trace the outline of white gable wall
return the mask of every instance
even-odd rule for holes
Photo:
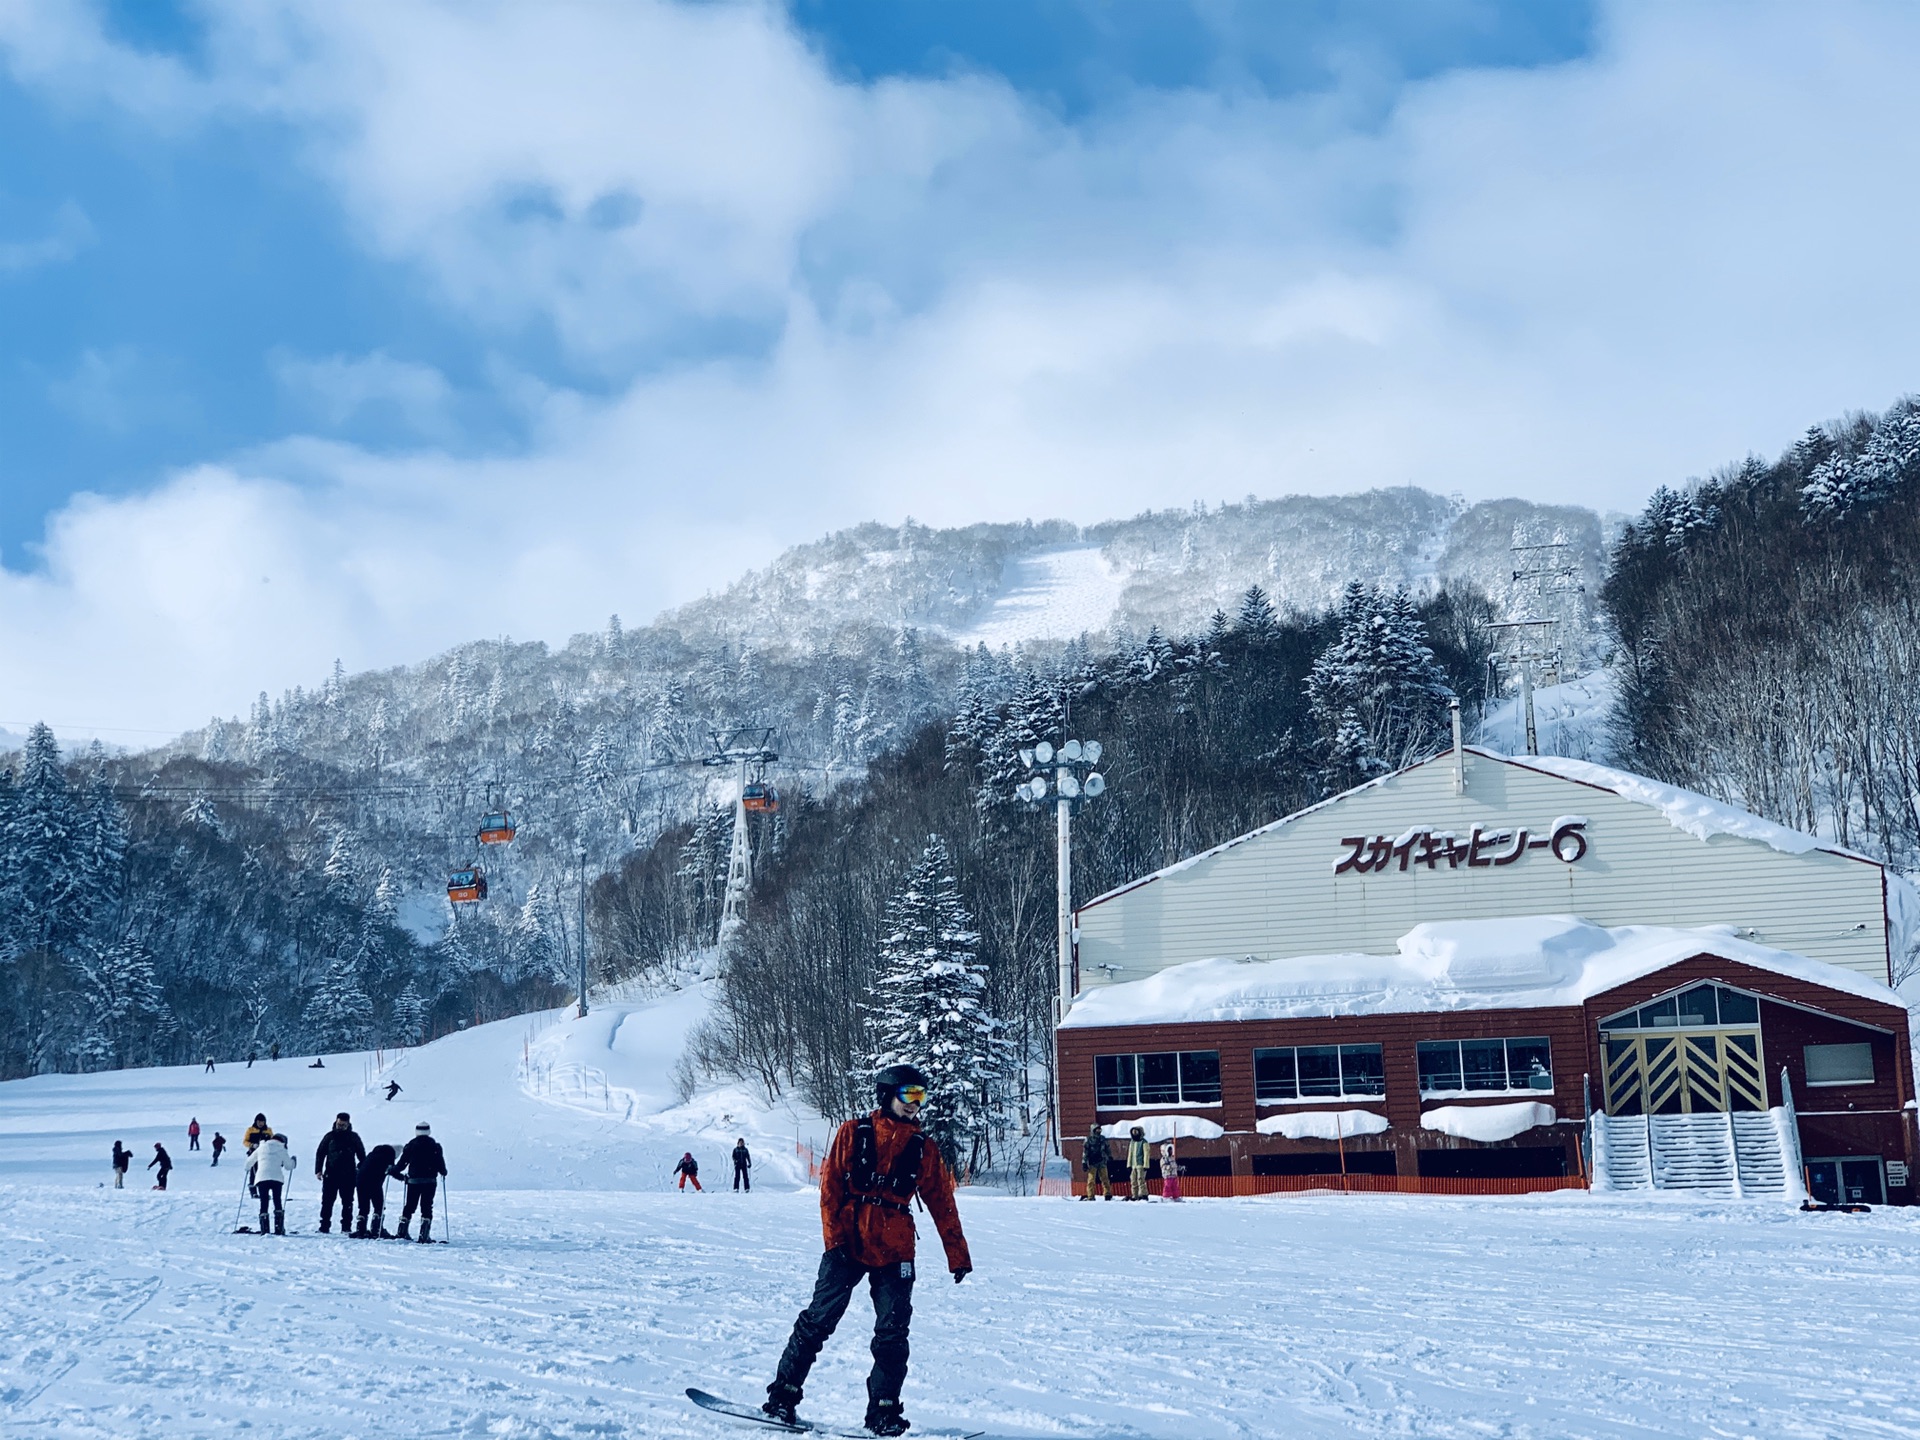
[[[1758,944],[1834,963],[1884,982],[1889,979],[1883,875],[1879,865],[1823,850],[1788,855],[1758,840],[1718,834],[1704,841],[1674,827],[1658,810],[1609,792],[1480,753],[1466,753],[1466,794],[1453,794],[1453,760],[1447,754],[1088,904],[1078,914],[1081,988],[1140,979],[1172,965],[1218,957],[1269,959],[1343,952],[1392,954],[1400,937],[1420,922],[1571,913],[1603,926],[1731,924]],[[1475,823],[1487,831],[1523,826],[1545,838],[1556,818],[1586,816],[1587,854],[1571,865],[1538,848],[1505,867],[1436,866],[1334,875],[1347,836],[1399,836],[1413,827],[1454,832],[1463,846]]]

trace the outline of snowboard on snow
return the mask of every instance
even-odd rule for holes
[[[691,1401],[702,1408],[730,1419],[759,1426],[776,1433],[847,1437],[853,1440],[873,1440],[872,1432],[863,1427],[842,1427],[805,1420],[789,1426],[769,1416],[757,1407],[730,1401],[697,1388],[689,1387],[685,1392]],[[942,1437],[946,1440],[979,1440],[987,1432],[956,1429],[923,1429],[916,1426],[908,1432],[910,1436]]]

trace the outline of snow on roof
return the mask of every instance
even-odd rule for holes
[[[1602,992],[1698,955],[1711,955],[1889,1005],[1903,1004],[1887,985],[1838,966],[1742,940],[1728,927],[1597,926],[1577,916],[1553,915],[1426,923],[1401,936],[1395,956],[1353,953],[1292,957],[1266,961],[1214,958],[1173,966],[1145,979],[1095,988],[1076,998],[1062,1028],[1575,1006]]]

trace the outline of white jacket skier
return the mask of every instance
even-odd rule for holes
[[[247,1159],[246,1166],[254,1182],[284,1182],[293,1169],[288,1145],[276,1136],[261,1142]]]

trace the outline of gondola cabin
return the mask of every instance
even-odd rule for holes
[[[455,871],[450,875],[447,888],[448,899],[452,904],[475,903],[485,900],[488,888],[485,875],[477,866]]]
[[[742,808],[749,812],[760,813],[771,813],[777,811],[779,803],[778,791],[773,787],[759,782],[751,782],[744,787],[741,798]]]
[[[504,844],[512,842],[516,834],[516,828],[510,813],[496,812],[483,817],[477,836],[480,844]]]

